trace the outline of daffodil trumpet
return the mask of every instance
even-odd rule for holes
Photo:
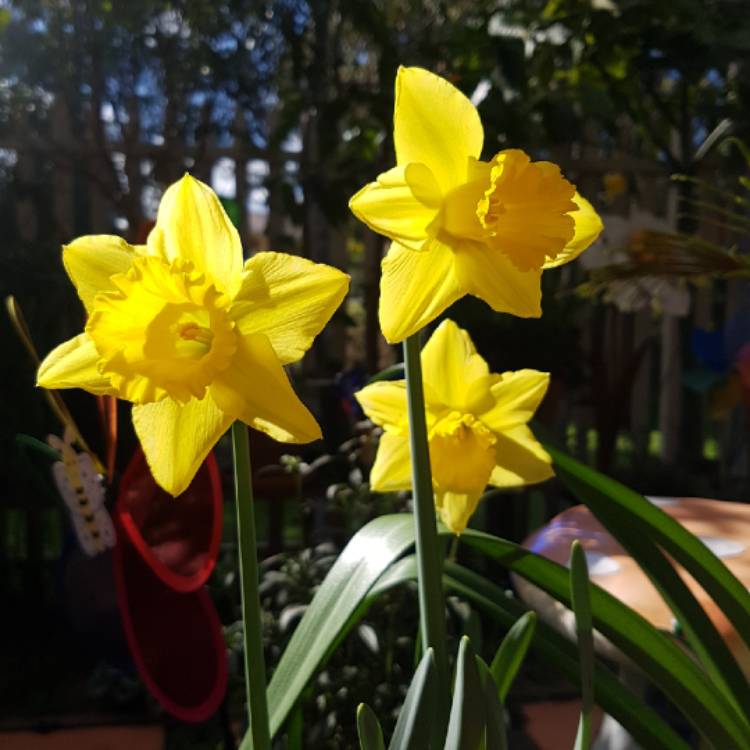
[[[541,271],[572,261],[596,239],[603,226],[596,212],[552,162],[533,161],[519,149],[504,149],[487,161],[480,160],[485,136],[477,110],[468,98],[447,81],[423,69],[401,67],[395,84],[394,141],[397,164],[351,197],[350,208],[360,220],[392,241],[382,265],[379,314],[382,331],[390,343],[400,342],[434,320],[454,302],[468,293],[486,301],[494,310],[524,317],[541,316]]]

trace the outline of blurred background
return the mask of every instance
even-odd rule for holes
[[[40,354],[80,331],[85,315],[61,266],[60,245],[82,234],[118,234],[135,244],[146,240],[163,188],[187,171],[212,185],[239,230],[247,257],[262,249],[282,250],[338,266],[353,276],[350,297],[292,378],[320,421],[326,441],[294,451],[253,435],[268,618],[270,668],[337,551],[360,525],[379,512],[407,508],[405,497],[370,495],[366,479],[376,440],[351,396],[372,375],[399,362],[401,352],[381,339],[377,322],[379,272],[386,242],[356,222],[346,209],[350,195],[392,164],[393,85],[398,65],[421,65],[448,78],[475,102],[485,127],[484,159],[509,146],[557,163],[603,216],[606,231],[578,262],[544,274],[543,319],[526,321],[496,314],[478,300],[466,298],[447,313],[467,329],[493,371],[530,367],[552,372],[552,385],[539,416],[540,434],[646,494],[746,499],[749,488],[750,325],[749,264],[750,18],[744,0],[505,0],[460,2],[396,0],[183,0],[0,0],[0,293],[15,296]],[[50,482],[49,460],[34,442],[62,429],[34,384],[34,365],[6,316],[0,322],[0,728],[12,730],[133,723],[158,728],[158,747],[229,747],[242,691],[237,675],[237,605],[231,503],[219,567],[210,584],[233,656],[229,698],[217,718],[188,728],[163,714],[140,686],[114,617],[105,629],[91,625],[113,611],[106,571],[70,573],[71,535],[68,514]],[[306,747],[349,747],[356,704],[377,685],[382,706],[395,711],[410,673],[413,644],[413,592],[387,596],[339,654],[304,710]],[[517,541],[572,501],[556,483],[488,499],[476,524]],[[65,399],[94,450],[106,451],[95,398],[72,391]],[[126,408],[120,412],[113,492],[135,446]],[[456,600],[454,636],[477,618]],[[222,443],[217,457],[227,479],[230,456]],[[547,697],[530,679],[525,688],[533,701]],[[82,597],[80,585],[103,595]]]

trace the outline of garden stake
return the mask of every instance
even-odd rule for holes
[[[270,750],[271,746],[266,689],[266,679],[262,638],[261,608],[259,595],[257,551],[248,432],[247,426],[238,420],[232,424],[232,436],[235,484],[235,496],[237,515],[237,535],[243,628],[245,680],[249,718],[249,728],[253,750]]]

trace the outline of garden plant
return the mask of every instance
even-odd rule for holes
[[[592,710],[596,703],[647,750],[687,750],[691,744],[624,682],[594,650],[594,630],[607,638],[682,714],[703,746],[724,750],[750,749],[750,683],[715,627],[675,568],[678,563],[706,590],[746,644],[750,645],[750,593],[707,546],[643,496],[572,459],[549,441],[540,441],[529,425],[549,386],[549,374],[530,369],[493,373],[465,331],[443,313],[465,294],[480,298],[495,312],[523,318],[542,316],[542,276],[575,259],[595,241],[603,226],[595,210],[556,165],[509,147],[483,160],[484,132],[476,107],[446,79],[421,68],[401,67],[396,77],[393,139],[397,163],[351,197],[350,210],[371,229],[392,241],[382,264],[378,319],[387,342],[403,345],[404,374],[372,380],[355,397],[380,434],[369,487],[379,493],[411,491],[412,511],[381,515],[360,528],[330,568],[295,629],[267,685],[264,656],[248,425],[284,443],[306,443],[321,436],[319,425],[292,388],[283,366],[300,360],[346,296],[349,278],[333,267],[277,252],[260,252],[244,263],[239,235],[212,189],[188,174],[167,189],[161,200],[155,226],[142,246],[104,235],[80,237],[63,248],[63,262],[87,312],[84,332],[49,352],[38,369],[38,385],[48,389],[78,388],[132,402],[133,425],[156,483],[173,496],[182,494],[221,435],[232,429],[247,720],[242,750],[269,750],[303,700],[312,679],[379,598],[414,580],[418,589],[419,629],[415,671],[391,737],[385,738],[377,712],[364,703],[356,713],[361,750],[507,748],[505,700],[527,651],[581,687],[582,709],[575,748],[583,750],[592,743]],[[469,527],[488,488],[513,488],[541,482],[556,475],[637,561],[675,614],[683,640],[663,632],[590,581],[583,547],[573,544],[568,569],[510,541]],[[452,541],[528,581],[575,612],[577,644],[566,639],[488,577],[445,553]],[[455,654],[449,652],[446,631],[446,592],[456,593],[508,632],[487,664],[466,636]]]

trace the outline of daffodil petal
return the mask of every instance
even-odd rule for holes
[[[429,168],[423,164],[412,163],[396,167],[378,176],[377,180],[365,186],[349,202],[353,214],[373,230],[394,240],[414,250],[421,250],[428,235],[428,228],[435,219],[440,210],[442,195],[439,187]]]
[[[450,247],[433,238],[424,252],[416,252],[394,242],[383,261],[382,270],[379,315],[382,332],[389,343],[398,343],[419,330],[436,318],[449,306],[464,294],[456,277],[454,254]]]
[[[63,247],[63,264],[87,311],[91,312],[95,295],[101,291],[109,291],[115,288],[111,281],[113,275],[127,272],[136,256],[137,250],[120,237],[107,235],[90,235],[81,237]]]
[[[321,432],[316,420],[294,392],[287,376],[267,337],[260,333],[247,336],[238,337],[238,347],[231,366],[218,374],[209,388],[210,394],[220,409],[232,417],[266,433],[276,440],[289,443],[308,443],[320,438]]]
[[[551,458],[538,442],[529,428],[523,424],[496,436],[497,440],[495,445],[498,464],[493,470],[488,484],[498,487],[517,487],[540,482],[546,480],[554,475],[551,463]]]
[[[487,363],[477,352],[467,332],[461,329],[451,320],[445,320],[438,327],[423,348],[421,354],[422,367],[426,390],[430,392],[430,397],[455,410],[468,413],[474,413],[483,406],[487,407],[493,402],[489,401],[491,380]]]
[[[199,399],[193,398],[183,405],[169,398],[146,404],[133,406],[132,415],[134,427],[155,481],[166,491],[175,496],[183,492],[189,485],[210,450],[227,430],[233,420],[219,409],[209,397]]]
[[[444,79],[423,69],[413,67],[407,68],[401,67],[398,72],[395,87],[394,140],[398,164],[423,163],[430,169],[444,193],[466,181],[469,165],[469,157],[479,158],[483,143],[483,129],[476,109],[465,95]]]
[[[97,367],[100,357],[91,338],[83,333],[59,345],[48,354],[42,362],[37,372],[37,385],[48,389],[80,388],[97,395],[114,393],[108,378],[100,374]]]
[[[392,492],[411,488],[412,478],[409,442],[407,434],[393,434],[386,431],[381,435],[375,461],[370,474],[370,483],[371,489],[377,492]]]
[[[549,384],[549,374],[529,369],[503,373],[490,389],[494,404],[492,408],[479,415],[480,421],[494,432],[503,432],[518,425],[527,423],[532,417],[545,395]]]
[[[246,262],[243,285],[232,305],[230,313],[242,335],[261,333],[267,336],[282,365],[300,360],[346,296],[350,277],[333,267],[317,263],[295,256],[273,252],[261,252]]]
[[[242,249],[239,235],[213,190],[209,186],[186,174],[182,179],[170,186],[163,195],[158,210],[156,225],[148,237],[148,250],[170,262],[178,259],[189,260],[197,270],[207,272],[220,289],[233,297],[240,288],[243,259]]]
[[[573,237],[563,250],[552,260],[547,260],[542,267],[546,269],[557,267],[573,260],[584,251],[597,239],[603,228],[601,219],[591,204],[584,198],[576,192],[572,200],[578,206],[578,210],[570,213],[575,222],[575,232]]]
[[[455,265],[457,278],[463,290],[485,300],[496,312],[506,312],[519,317],[541,317],[541,270],[520,271],[504,253],[477,242],[463,241],[455,254]]]
[[[460,535],[465,529],[478,504],[484,489],[484,487],[474,493],[460,493],[436,490],[436,505],[440,518],[445,525],[453,534]]]
[[[405,381],[378,381],[367,386],[354,395],[369,418],[376,424],[386,429],[404,432],[407,427],[407,403]]]

